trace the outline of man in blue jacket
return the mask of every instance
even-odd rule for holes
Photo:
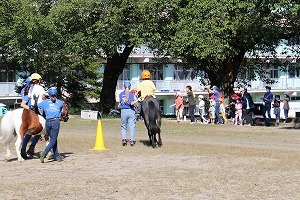
[[[265,120],[265,124],[266,126],[270,126],[271,118],[271,113],[270,115],[271,108],[271,104],[273,100],[273,94],[271,92],[271,87],[269,86],[264,87],[266,88],[266,92],[263,97],[259,98],[262,100],[263,100],[264,104],[263,109],[263,113],[262,113]],[[266,112],[268,116],[266,118]]]

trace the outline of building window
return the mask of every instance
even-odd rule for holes
[[[130,65],[129,64],[125,64],[125,66],[122,73],[119,75],[119,80],[130,80]]]
[[[139,64],[140,75],[144,69],[148,69],[150,71],[151,75],[151,79],[154,80],[163,80],[163,67],[162,65],[158,65],[154,64],[145,63],[143,64]]]
[[[300,96],[293,96],[292,98],[291,96],[291,101],[299,101],[300,100]]]
[[[278,71],[278,66],[272,66],[269,71],[270,73],[270,78],[278,78],[279,76],[279,72],[278,74],[279,69]]]
[[[300,76],[300,69],[292,69],[290,70],[289,71],[289,77],[292,78],[299,78]]]
[[[0,70],[0,82],[16,82],[16,80],[15,71],[13,70],[7,70],[4,69]]]
[[[174,68],[174,80],[191,80],[192,78],[192,71],[194,71],[190,68],[188,69],[183,66],[179,65],[175,65]]]

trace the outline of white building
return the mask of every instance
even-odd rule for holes
[[[118,103],[118,95],[123,89],[123,82],[129,80],[131,81],[132,87],[134,90],[141,81],[140,75],[143,70],[151,68],[151,78],[155,84],[157,89],[156,94],[157,98],[160,102],[160,105],[164,115],[173,115],[175,112],[174,108],[169,107],[174,101],[174,96],[177,91],[184,93],[187,85],[192,86],[193,91],[196,96],[200,94],[204,95],[204,97],[208,97],[208,95],[198,78],[192,79],[192,69],[185,69],[181,64],[179,59],[171,59],[170,63],[166,64],[158,64],[152,54],[142,47],[142,48],[136,50],[130,57],[123,72],[119,77],[119,80],[116,87],[116,100]],[[288,69],[282,71],[277,67],[270,67],[270,78],[276,81],[275,83],[271,85],[273,94],[279,94],[282,98],[285,91],[289,91],[291,96],[290,107],[291,105],[290,113],[290,117],[294,117],[296,112],[300,112],[300,69],[292,71]],[[20,95],[15,92],[15,86],[18,79],[14,70],[7,68],[6,69],[2,68],[0,72],[0,103],[6,104],[8,109],[12,109],[17,107],[21,101]],[[247,91],[252,95],[253,99],[256,103],[263,103],[259,98],[265,93],[265,88],[266,84],[260,81],[252,81]],[[282,56],[278,55],[280,59],[293,59],[293,57]],[[101,68],[103,70],[105,66],[104,64]]]

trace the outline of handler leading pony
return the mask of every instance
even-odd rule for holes
[[[160,134],[161,130],[160,131],[161,123],[161,113],[157,99],[156,99],[152,97],[146,97],[142,102],[141,108],[142,107],[141,113],[144,120],[144,122],[148,130],[148,134],[150,142],[150,145],[154,148],[157,144],[160,148],[162,146],[162,142]],[[158,135],[158,140],[157,142],[156,135],[157,133]]]

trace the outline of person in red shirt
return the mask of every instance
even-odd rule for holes
[[[170,107],[174,107],[175,105],[176,110],[176,114],[178,124],[179,123],[181,123],[183,118],[183,114],[182,116],[183,112],[184,106],[182,97],[180,95],[182,94],[179,92],[178,91],[175,95],[176,98],[174,104],[170,105]]]

